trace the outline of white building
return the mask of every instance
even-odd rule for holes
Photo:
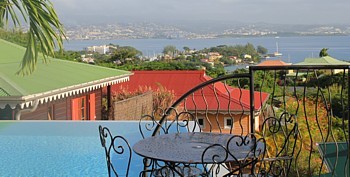
[[[90,52],[96,52],[100,54],[105,54],[109,52],[109,46],[105,45],[101,45],[103,46],[95,46],[87,47],[86,46],[85,51]]]

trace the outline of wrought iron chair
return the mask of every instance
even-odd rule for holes
[[[130,145],[126,139],[124,137],[120,136],[113,136],[110,131],[107,127],[102,127],[100,124],[99,128],[99,132],[101,144],[105,151],[107,166],[108,172],[108,176],[124,176],[128,177],[129,173],[132,155],[132,151]]]
[[[231,137],[228,141],[227,145],[225,146],[219,144],[215,144],[211,145],[205,149],[202,155],[202,159],[203,171],[202,176],[219,177],[244,176],[248,176],[248,174],[254,174],[255,166],[260,158],[263,157],[266,150],[266,144],[264,138],[257,138],[254,134],[250,134],[246,136],[235,135]]]
[[[298,124],[295,120],[290,119],[281,121],[282,118],[278,118],[270,117],[265,120],[262,132],[253,133],[246,136],[233,135],[232,137],[225,146],[214,144],[205,149],[202,156],[203,166],[204,171],[203,176],[221,177],[222,176],[250,176],[267,177],[288,176],[290,169],[296,150],[297,140],[299,135]],[[271,141],[271,138],[281,140],[278,142]],[[211,159],[210,163],[205,159]]]
[[[291,168],[292,162],[294,159],[298,150],[298,138],[300,137],[299,132],[298,123],[294,115],[291,115],[291,117],[287,117],[286,114],[282,114],[280,118],[272,117],[267,118],[264,122],[262,127],[262,131],[257,133],[259,137],[263,137],[266,144],[266,151],[262,157],[258,159],[255,165],[256,169],[254,172],[256,176],[270,176],[274,177],[281,176],[289,176]]]
[[[253,66],[249,67],[249,73],[227,75],[204,82],[190,90],[172,104],[169,108],[156,110],[150,115],[143,116],[142,120],[152,120],[143,130],[151,131],[152,136],[174,132],[192,131],[226,133],[243,136],[252,133],[258,138],[263,138],[266,143],[266,152],[256,160],[251,175],[260,176],[297,176],[321,174],[325,173],[326,158],[314,153],[316,149],[316,143],[337,142],[342,141],[349,144],[349,93],[348,85],[350,78],[348,74],[349,66],[295,66],[283,66],[263,67]],[[222,113],[227,120],[238,124],[227,128],[220,122],[223,118]],[[239,96],[235,103],[231,98],[235,94]],[[251,102],[246,105],[247,93]],[[338,74],[334,73],[335,69],[344,71]],[[219,100],[219,96],[223,96],[227,99]],[[288,74],[290,70],[294,70],[294,74]],[[320,71],[329,74],[320,75]],[[267,100],[264,92],[268,92]],[[249,88],[248,92],[242,88]],[[334,123],[338,126],[335,130]],[[335,98],[331,96],[337,94]],[[245,98],[246,103],[242,103]],[[349,164],[349,160],[345,163]]]

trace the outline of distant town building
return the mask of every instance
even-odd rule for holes
[[[212,66],[214,66],[214,62],[213,62],[208,59],[201,59],[200,61],[204,63],[207,63],[211,65]]]
[[[244,54],[243,56],[242,54],[242,58],[247,59],[251,59],[252,57],[252,56],[248,54]]]
[[[90,52],[95,52],[101,54],[105,54],[109,52],[109,46],[105,45],[101,45],[103,46],[93,46],[87,47],[86,46],[85,51]]]
[[[220,53],[216,52],[210,52],[209,51],[208,56],[209,61],[213,62],[218,60],[223,57]]]
[[[171,55],[167,54],[166,54],[162,57],[164,57],[164,60],[172,60],[173,58]]]
[[[88,63],[94,63],[94,58],[90,57],[82,57],[82,61]]]
[[[196,52],[196,50],[194,49],[192,49],[187,52],[191,54],[192,54]]]
[[[204,63],[209,62],[209,59],[201,59],[200,61]]]
[[[239,64],[237,63],[242,63],[242,59],[241,59],[236,56],[231,56],[228,58],[232,61],[234,62],[232,63]]]

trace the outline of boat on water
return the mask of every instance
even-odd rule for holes
[[[267,54],[267,57],[265,58],[270,57],[278,57],[283,55],[283,54],[279,52],[278,43],[277,41],[276,43],[276,51],[275,52],[271,54]]]
[[[273,53],[273,56],[277,57],[278,56],[282,56],[283,54],[276,51],[276,52]]]
[[[273,53],[274,56],[281,56],[284,54],[280,53],[279,52],[278,41],[277,43],[276,41],[276,52]]]

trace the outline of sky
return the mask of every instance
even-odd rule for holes
[[[112,24],[130,22],[151,22],[167,24],[180,24],[184,25],[191,24],[202,24],[213,25],[243,23],[261,23],[284,24],[350,24],[350,0],[51,0],[62,22],[68,24],[103,24],[108,23]]]

